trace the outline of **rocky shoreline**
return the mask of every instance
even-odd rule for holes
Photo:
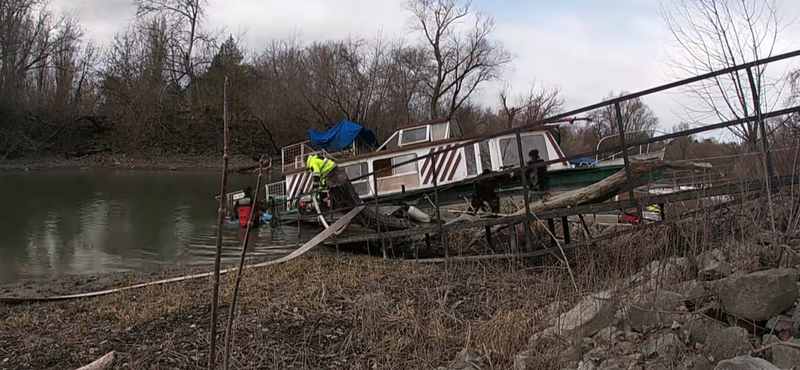
[[[513,365],[514,370],[538,369],[544,357],[558,364],[560,369],[583,370],[655,370],[678,369],[709,370],[794,370],[800,367],[800,239],[788,238],[778,241],[770,234],[755,243],[733,242],[703,253],[694,262],[684,256],[651,263],[616,289],[589,294],[568,311],[557,301],[547,309],[554,317],[547,328],[533,335],[529,341],[530,349],[515,355]],[[460,352],[450,365],[439,370],[478,369],[485,360],[480,351],[467,348]]]

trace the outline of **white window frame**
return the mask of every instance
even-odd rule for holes
[[[399,133],[399,145],[400,147],[412,145],[416,144],[430,141],[431,134],[430,129],[430,125],[419,127],[415,127],[401,130]],[[425,130],[425,139],[412,142],[404,142],[403,138],[403,134],[407,131],[417,130],[421,129],[421,128]]]
[[[418,165],[418,157],[416,153],[409,153],[407,154],[402,154],[391,158],[392,164],[394,166],[395,164],[395,159],[402,157],[413,156],[413,158],[417,162],[410,163],[405,165],[414,164],[414,169],[407,172],[395,173],[395,171],[402,167],[393,167],[392,169],[392,176],[398,176],[405,175],[413,173],[418,173],[419,166]],[[404,159],[401,161],[406,161],[409,159]]]

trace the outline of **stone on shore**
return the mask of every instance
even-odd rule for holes
[[[720,301],[724,310],[740,318],[758,321],[765,321],[791,307],[798,299],[797,271],[792,269],[773,269],[753,273],[746,275],[730,277],[722,281],[718,285]]]

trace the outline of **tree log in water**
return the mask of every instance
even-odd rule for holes
[[[328,192],[333,201],[334,207],[338,209],[355,207],[364,203],[355,190],[346,174],[345,170],[337,166],[330,170],[326,177]],[[408,219],[394,217],[382,214],[375,208],[366,207],[362,210],[356,218],[359,223],[374,230],[384,232],[408,229],[415,226]]]

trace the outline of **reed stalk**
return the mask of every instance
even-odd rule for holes
[[[229,312],[227,319],[226,331],[224,347],[224,362],[223,369],[229,370],[230,346],[232,336],[234,316],[236,304],[241,278],[243,274],[245,258],[253,223],[253,217],[256,208],[258,196],[257,196],[261,183],[263,171],[263,158],[259,160],[259,171],[255,188],[255,193],[253,196],[253,205],[250,210],[246,230],[235,280],[233,290],[231,294],[231,302]]]
[[[224,222],[227,181],[227,176],[229,160],[228,149],[228,133],[229,129],[228,120],[227,91],[228,81],[227,75],[224,80],[223,93],[223,161],[220,196],[218,212],[217,235],[214,265],[213,286],[211,308],[210,343],[208,365],[208,370],[214,370],[215,364],[218,300],[219,294],[220,268],[220,264],[222,248],[222,227]]]

